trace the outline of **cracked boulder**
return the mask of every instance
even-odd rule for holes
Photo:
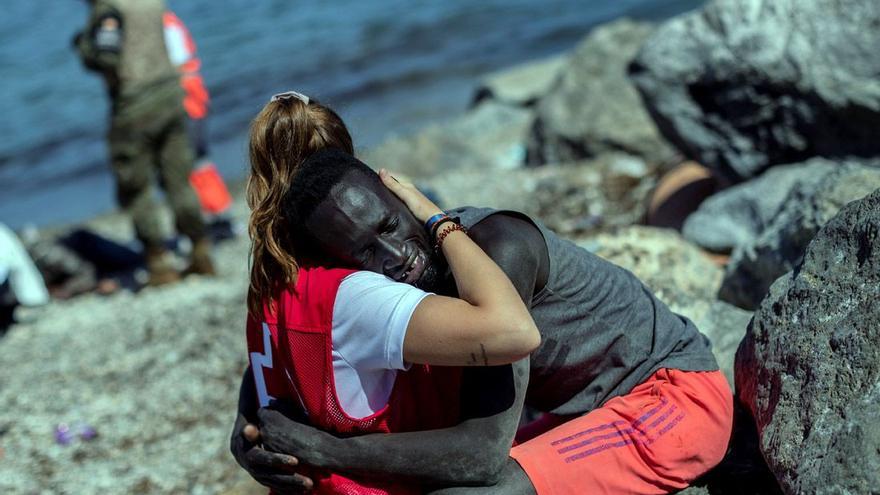
[[[728,265],[719,293],[719,298],[742,308],[752,310],[756,308],[764,297],[775,279],[798,265],[809,242],[824,224],[832,218],[845,204],[863,197],[880,187],[880,161],[866,162],[845,162],[840,164],[831,172],[821,176],[821,169],[816,170],[814,177],[806,177],[792,188],[769,223],[753,241],[741,245],[735,249]]]
[[[798,162],[814,156],[837,157],[851,156],[868,157],[880,155],[880,139],[876,138],[880,120],[880,2],[873,0],[713,0],[700,10],[674,18],[657,29],[645,43],[629,71],[664,136],[690,158],[720,172],[730,180],[739,181],[753,177],[772,165]]]
[[[675,152],[661,136],[648,114],[636,90],[626,75],[626,68],[642,44],[654,29],[652,24],[622,20],[599,26],[578,45],[545,96],[539,99],[535,107],[536,114],[528,144],[527,163],[531,165],[568,162],[596,156],[606,152],[621,152],[637,156],[650,163],[662,163],[671,159]]]
[[[820,230],[807,249],[802,265],[775,281],[768,297],[762,302],[737,353],[735,368],[737,396],[755,419],[764,458],[785,493],[876,493],[880,484],[880,317],[880,195],[880,189],[861,200],[850,203]]]
[[[738,247],[752,243],[773,220],[791,191],[803,183],[816,184],[822,181],[826,175],[835,170],[838,164],[829,160],[817,158],[803,163],[776,166],[756,178],[721,191],[705,200],[694,213],[687,217],[682,229],[682,234],[689,240],[712,252],[729,253]]]

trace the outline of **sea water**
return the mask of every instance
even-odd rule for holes
[[[457,0],[435,1],[402,0],[173,0],[168,3],[188,26],[197,44],[203,73],[212,98],[209,132],[213,156],[224,176],[233,181],[246,175],[245,140],[248,122],[273,93],[294,89],[318,98],[334,107],[349,124],[358,148],[369,147],[391,133],[406,134],[434,121],[455,116],[467,107],[476,83],[490,71],[569,50],[595,25],[623,16],[656,21],[701,5],[702,0]],[[108,163],[105,139],[108,105],[101,79],[82,68],[69,41],[85,22],[88,2],[76,0],[6,0],[0,23],[0,70],[4,90],[0,94],[0,221],[15,228],[27,223],[40,225],[77,221],[114,208],[114,187]]]

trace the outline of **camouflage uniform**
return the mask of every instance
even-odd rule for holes
[[[103,75],[112,102],[111,123],[108,138],[119,203],[132,217],[138,238],[144,243],[148,257],[151,252],[162,252],[163,241],[159,218],[154,202],[153,180],[156,172],[173,210],[178,230],[192,239],[195,244],[204,244],[206,232],[197,198],[188,181],[193,164],[193,155],[186,131],[184,111],[181,102],[183,96],[176,71],[169,61],[164,41],[162,16],[166,8],[164,0],[94,0],[87,28],[75,38],[75,45],[85,66]]]

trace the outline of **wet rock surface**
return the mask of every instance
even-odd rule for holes
[[[880,190],[863,199],[849,204],[820,230],[807,249],[802,265],[777,280],[756,314],[736,357],[736,384],[738,396],[754,417],[760,438],[760,449],[785,493],[874,493],[880,484],[880,343],[880,252]]]
[[[672,19],[660,27],[643,46],[630,72],[663,134],[689,157],[737,181],[753,177],[771,165],[798,162],[813,156],[840,157],[851,155],[866,157],[880,155],[880,142],[875,135],[880,122],[880,87],[876,78],[880,70],[880,29],[880,3],[866,0],[778,0],[713,0],[700,10]]]
[[[851,201],[861,198],[880,187],[880,168],[874,166],[879,162],[873,161],[868,165],[858,162],[844,162],[837,165],[833,171],[817,179],[807,175],[792,188],[772,220],[753,241],[738,247],[731,257],[719,294],[721,299],[746,309],[755,309],[764,297],[774,280],[800,263],[807,245],[819,229],[838,212],[841,207]]]
[[[631,154],[653,163],[662,163],[671,159],[675,153],[660,135],[647,113],[638,94],[626,75],[626,67],[644,41],[654,29],[650,24],[622,20],[598,27],[576,48],[548,93],[537,101],[535,117],[528,145],[528,163],[533,165],[571,161],[595,156],[607,152],[622,152]]]

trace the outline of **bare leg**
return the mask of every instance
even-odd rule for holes
[[[430,492],[430,495],[537,495],[529,479],[518,463],[511,458],[509,458],[502,474],[502,478],[497,485],[481,487],[455,487],[445,488]]]

